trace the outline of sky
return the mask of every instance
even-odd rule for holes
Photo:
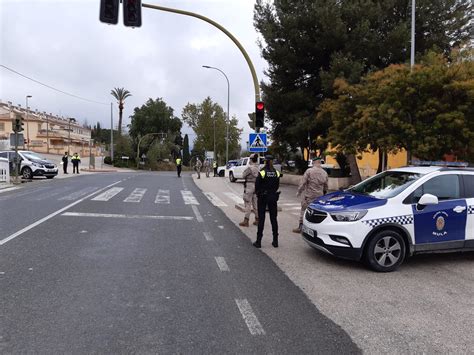
[[[203,65],[217,67],[226,73],[230,83],[230,115],[239,118],[239,126],[244,129],[241,142],[248,140],[248,113],[254,111],[255,93],[250,70],[243,56],[234,43],[222,32],[206,22],[192,17],[145,8],[142,12],[142,27],[133,29],[123,26],[121,9],[119,25],[107,25],[99,21],[99,0],[0,0],[0,64],[55,88],[98,103],[82,100],[57,92],[31,81],[0,67],[0,100],[25,106],[25,97],[30,94],[29,104],[31,109],[77,119],[92,125],[99,121],[103,127],[110,127],[110,102],[114,102],[114,121],[118,119],[118,108],[110,92],[114,87],[123,87],[131,92],[133,96],[125,100],[124,124],[128,124],[134,108],[142,105],[150,98],[162,98],[174,111],[176,116],[181,118],[182,109],[188,103],[201,103],[208,95],[226,110],[227,104],[227,83],[224,76],[216,70],[204,69]],[[264,78],[265,62],[261,57],[258,42],[259,36],[253,25],[253,8],[256,0],[146,0],[142,2],[198,13],[215,21],[234,35],[247,51],[255,67],[259,82]],[[190,128],[184,126],[182,132],[190,134],[191,142],[195,137]]]

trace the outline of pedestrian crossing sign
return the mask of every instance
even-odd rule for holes
[[[262,152],[266,152],[267,150],[267,134],[265,133],[250,133],[249,138],[249,152],[256,153]]]

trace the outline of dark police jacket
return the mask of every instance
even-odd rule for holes
[[[266,195],[273,196],[277,196],[277,192],[279,188],[280,172],[275,169],[269,169],[268,167],[264,167],[259,173],[256,180],[255,187],[255,191],[258,197]]]

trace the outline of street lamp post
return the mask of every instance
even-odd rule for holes
[[[230,93],[230,84],[227,76],[223,71],[218,68],[213,67],[211,66],[203,65],[204,68],[209,69],[213,69],[218,71],[223,74],[227,82],[227,105],[226,134],[226,158],[225,163],[226,165],[229,159],[228,155],[229,141],[229,122],[230,118],[229,113]],[[214,152],[215,150],[215,122],[214,124]]]
[[[45,115],[46,121],[46,130],[47,146],[47,154],[49,154],[49,119],[47,114],[45,113],[47,112],[43,112],[44,117]]]
[[[412,69],[415,63],[415,18],[416,4],[416,0],[412,0],[411,22],[411,52],[410,65]]]
[[[27,148],[29,151],[29,129],[28,112],[29,109],[28,104],[28,99],[33,97],[31,95],[27,95],[26,98],[26,119],[27,137]]]
[[[71,122],[75,122],[76,121],[75,118],[68,118],[68,155],[70,155],[70,144],[71,140],[70,136],[71,128]]]

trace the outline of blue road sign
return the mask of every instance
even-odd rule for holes
[[[256,153],[262,152],[266,152],[267,150],[267,137],[266,133],[250,133],[249,136],[249,152]]]

